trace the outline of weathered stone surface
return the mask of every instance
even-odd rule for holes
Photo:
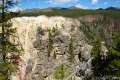
[[[15,40],[16,43],[21,43],[22,47],[23,47],[24,51],[23,55],[21,57],[23,61],[21,65],[19,74],[16,74],[17,79],[11,79],[14,80],[20,80],[19,77],[23,77],[22,78],[21,80],[25,79],[26,80],[54,80],[54,75],[52,74],[56,71],[57,67],[61,66],[63,64],[73,71],[67,79],[69,80],[69,78],[74,77],[75,77],[75,80],[82,80],[74,74],[78,73],[77,72],[77,70],[82,71],[84,71],[83,75],[91,75],[88,73],[91,73],[91,60],[92,58],[90,54],[92,48],[93,47],[86,42],[86,37],[80,29],[81,24],[81,20],[88,22],[89,22],[93,21],[97,19],[102,16],[95,17],[89,16],[81,17],[77,19],[68,18],[62,17],[57,16],[55,17],[37,16],[39,17],[20,17],[12,19],[13,23],[13,27],[17,28],[17,33],[15,34],[19,37],[15,38]],[[69,62],[68,60],[69,52],[68,54],[69,50],[70,39],[72,36],[73,42],[73,51],[75,56],[74,59],[74,63]],[[50,57],[48,57],[48,50],[49,38],[50,35],[55,35],[51,37],[53,42],[51,43],[52,47],[50,54]],[[49,29],[51,32],[54,28],[56,30],[51,33],[50,34]],[[80,62],[84,59],[85,62]],[[76,70],[77,66],[79,68]],[[82,60],[81,58],[82,56]]]

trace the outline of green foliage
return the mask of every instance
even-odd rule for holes
[[[30,13],[28,12],[29,13],[25,12],[27,13],[21,12],[21,15],[19,16],[37,16],[41,15],[52,16],[58,16],[71,17],[73,18],[85,15],[90,14],[94,13],[93,14],[95,13],[93,12],[97,13],[94,11],[86,10],[82,10],[77,9],[73,10],[54,10],[50,11],[46,12],[48,11],[44,12],[45,11],[31,12]]]
[[[101,68],[102,64],[101,60],[102,62],[100,54],[101,48],[101,41],[100,40],[96,40],[96,41],[93,46],[91,53],[92,57],[94,57],[92,61],[93,71],[95,76],[99,76],[100,73],[101,75]]]
[[[109,48],[109,54],[108,54],[110,58],[114,58],[118,59],[120,56],[120,52],[116,50],[113,48]]]
[[[34,43],[34,47],[39,50],[43,47],[41,46],[42,44],[42,39],[41,39],[44,34],[44,30],[40,27],[37,29],[36,40]],[[38,38],[38,36],[39,36],[39,37]]]
[[[108,63],[106,67],[105,68],[107,75],[120,76],[120,52],[117,51],[113,49],[110,49],[110,50],[107,61],[108,61]]]
[[[11,28],[12,26],[11,20],[9,19],[13,18],[13,16],[9,10],[11,8],[16,4],[13,0],[2,0],[1,12],[0,23],[2,31],[1,30],[0,37],[0,56],[1,54],[0,58],[1,56],[0,63],[0,79],[3,80],[9,80],[11,73],[16,71],[17,67],[16,69],[16,65],[19,65],[12,62],[13,58],[15,60],[17,59],[13,57],[10,57],[14,54],[18,55],[21,51],[22,50],[18,49],[19,45],[17,45],[11,42],[10,39],[11,37],[15,37],[15,35],[14,35],[16,31],[16,30],[15,28]],[[10,56],[7,55],[9,54]]]
[[[15,66],[14,67],[12,63],[6,62],[7,63],[3,62],[3,63],[0,63],[0,80],[8,80],[10,74],[9,72],[14,72],[15,71]],[[9,71],[9,72],[8,71]]]
[[[54,50],[53,57],[55,60],[57,56],[57,54]]]
[[[107,70],[108,74],[116,76],[120,76],[120,44],[119,46],[120,42],[120,37],[118,33],[114,33],[113,36],[113,40],[112,45],[109,49],[108,58],[109,63],[107,67]]]
[[[2,74],[0,72],[0,80],[6,80],[6,77]]]
[[[64,65],[61,65],[55,73],[55,79],[62,80],[64,79],[65,75],[65,69]]]
[[[117,32],[119,30],[115,30],[116,32],[115,32],[111,29],[112,32],[109,32],[109,27],[105,27],[109,25],[105,25],[109,23],[110,23],[109,18],[105,17],[103,17],[103,20],[98,20],[94,22],[90,23],[92,24],[83,22],[81,23],[84,25],[80,26],[80,30],[82,30],[88,39],[87,41],[91,44],[93,45],[93,50],[92,48],[91,55],[95,58],[92,60],[93,72],[94,70],[94,75],[97,76],[111,75],[118,76],[119,73],[120,75],[119,71],[120,73],[119,59],[120,61],[120,36],[119,32]],[[105,41],[106,47],[108,48],[109,52],[107,57],[106,60],[101,58],[103,57],[100,55],[101,49],[101,41]],[[111,33],[113,33],[112,37],[111,38]]]
[[[35,12],[37,11],[31,12],[21,12],[20,16],[37,16],[41,15],[52,16],[61,16],[75,18],[82,16],[89,15],[95,15],[99,14],[103,15],[117,19],[120,19],[120,14],[119,16],[120,12],[118,11],[112,11],[98,10],[90,10],[76,9],[72,9],[70,10],[55,10],[49,11],[43,12],[45,11],[41,11]]]
[[[63,64],[61,65],[57,68],[57,69],[54,74],[54,78],[57,80],[65,80],[65,78],[66,78],[73,72],[70,72],[69,68]]]
[[[85,34],[88,39],[94,41],[95,34],[94,31],[91,31],[89,26],[84,23],[83,23],[81,27],[80,25],[80,30],[83,31],[84,35]]]
[[[91,54],[92,56],[96,57],[100,55],[101,45],[101,41],[99,39],[95,41],[92,49]]]
[[[50,57],[50,53],[52,52],[53,48],[53,38],[51,30],[48,30],[48,57]]]
[[[113,34],[112,44],[110,48],[108,48],[109,50],[108,56],[107,56],[106,60],[102,60],[100,55],[97,54],[100,54],[100,49],[99,51],[100,44],[98,47],[98,42],[96,45],[96,42],[92,50],[92,55],[93,53],[97,55],[94,56],[93,54],[94,60],[93,58],[92,64],[94,72],[94,75],[97,76],[102,76],[100,75],[104,76],[107,75],[116,76],[116,77],[120,76],[120,52],[119,45],[118,45],[120,42],[119,37],[120,37],[118,33],[117,34]]]
[[[74,62],[74,56],[75,58],[74,49],[73,42],[73,38],[71,36],[68,48],[68,58],[69,62],[75,63]]]
[[[8,41],[8,42],[5,43],[5,45],[6,51],[4,52],[10,53],[14,53],[15,52],[19,53],[23,50],[21,50],[16,47],[18,45],[15,45],[12,43]]]
[[[105,30],[106,30],[105,26],[106,22],[105,24],[106,18],[105,16],[103,20],[103,21],[100,19],[94,21],[90,23],[88,22],[82,22],[81,20],[82,25],[80,26],[80,30],[83,31],[83,32],[87,38],[87,40],[85,40],[92,44],[93,43],[94,45],[94,42],[98,39],[103,40],[104,42],[105,38]]]
[[[50,54],[52,51],[53,50],[54,38],[56,34],[57,30],[54,26],[52,29],[48,29],[48,57],[50,57]]]
[[[112,36],[113,40],[112,47],[116,50],[120,52],[120,33],[113,33],[113,38]]]
[[[16,69],[12,68],[15,67],[11,64],[13,63],[5,62],[7,63],[0,63],[0,69],[1,67],[0,72],[5,73],[5,71],[10,70],[12,72]],[[7,74],[7,73],[6,72],[6,74]]]

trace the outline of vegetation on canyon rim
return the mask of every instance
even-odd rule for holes
[[[105,30],[106,20],[104,17],[104,21],[102,21],[98,20],[96,23],[92,23],[92,26],[91,26],[87,23],[84,23],[84,21],[82,26],[80,26],[80,30],[82,30],[86,36],[87,37],[86,41],[90,44],[94,46],[93,47],[91,52],[92,58],[93,56],[92,64],[93,76],[91,76],[91,77],[95,76],[94,77],[98,76],[101,77],[108,76],[108,79],[111,79],[113,77],[120,77],[120,35],[119,31],[114,31],[110,34],[106,36],[107,35],[104,35],[109,33],[105,33],[104,28]],[[69,52],[68,50],[69,55],[68,55],[70,63],[71,62],[75,61],[74,60],[74,55],[75,57],[73,46],[74,42],[73,44],[73,39],[71,36],[69,46]],[[103,44],[107,47],[108,51],[107,56],[101,55],[101,43],[102,41],[106,42]],[[56,70],[56,75],[54,75],[58,78],[59,77],[59,79],[63,80],[63,77],[60,77],[60,76],[64,75],[65,77],[64,72],[66,72],[63,68],[59,68],[61,69]],[[92,30],[93,28],[91,30],[91,27],[95,27],[94,28],[94,30]],[[86,78],[85,80],[91,80],[87,78]],[[112,36],[112,37],[110,36],[111,34]],[[106,39],[108,38],[109,40]],[[60,74],[59,72],[60,70]],[[95,78],[91,78],[93,79]]]
[[[12,27],[12,23],[11,23],[10,19],[14,17],[13,16],[9,11],[9,8],[13,7],[13,6],[17,4],[13,2],[15,1],[9,0],[2,0],[2,4],[0,10],[2,11],[1,14],[0,24],[2,31],[1,29],[0,38],[0,80],[10,80],[10,75],[18,69],[17,66],[19,65],[19,61],[20,57],[19,56],[22,50],[22,47],[20,50],[20,45],[16,44],[14,44],[14,43],[10,41],[10,37],[15,37],[15,35],[14,35],[16,31],[16,29],[14,28],[10,28]]]
[[[95,15],[97,14],[100,15],[98,14],[110,17],[117,19],[120,19],[120,14],[119,16],[120,12],[119,11],[115,11],[109,10],[108,11],[104,10],[90,10],[78,9],[74,9],[72,10],[56,10],[45,12],[41,11],[37,12],[33,12],[23,13],[21,12],[19,16],[37,16],[41,15],[52,16],[61,16],[66,17],[77,18],[81,16],[90,15]]]
[[[99,40],[97,40],[94,44],[94,46],[92,50],[92,54],[94,57],[93,61],[92,62],[94,74],[94,76],[109,76],[109,74],[111,78],[115,76],[116,77],[120,77],[120,50],[119,52],[120,48],[119,46],[120,40],[119,41],[120,37],[120,36],[116,35],[114,35],[113,42],[112,43],[113,45],[108,48],[109,52],[108,51],[108,56],[104,59],[102,59],[102,56],[100,54],[100,49],[101,45]]]
[[[95,58],[92,60],[92,64],[94,75],[95,76],[107,76],[111,77],[109,79],[115,76],[116,77],[120,77],[120,34],[118,30],[118,32],[115,30],[114,30],[106,36],[107,33],[103,30],[105,30],[106,20],[105,18],[102,22],[100,21],[97,22],[99,23],[96,23],[95,27],[93,23],[92,26],[93,27],[95,28],[91,28],[91,26],[87,25],[89,24],[83,23],[82,27],[79,28],[84,32],[88,39],[89,44],[93,45],[93,50],[92,48],[91,55]],[[107,46],[108,52],[106,57],[102,57],[104,56],[100,55],[101,51],[101,42],[103,41],[105,42],[105,46]],[[93,29],[95,30],[92,30]],[[108,39],[110,40],[107,40]]]

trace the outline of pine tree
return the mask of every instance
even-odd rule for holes
[[[18,53],[20,53],[21,50],[18,49],[17,45],[13,43],[10,41],[10,37],[14,36],[14,35],[16,31],[16,29],[14,28],[10,28],[12,27],[11,18],[13,18],[13,16],[17,15],[15,14],[14,13],[9,11],[10,8],[14,7],[15,4],[16,6],[16,2],[13,0],[3,0],[1,1],[2,3],[0,10],[1,8],[1,18],[0,23],[1,27],[0,40],[0,58],[1,56],[0,63],[0,80],[9,80],[10,78],[11,73],[15,70],[16,66],[14,66],[18,64],[17,59],[18,59],[20,58]],[[10,55],[8,58],[8,54]]]
[[[104,67],[102,64],[100,53],[101,49],[101,41],[99,39],[95,41],[92,49],[91,54],[94,58],[92,61],[92,65],[94,74],[94,76],[100,76],[102,73],[101,69],[103,68],[101,67]]]
[[[107,60],[109,63],[106,68],[106,71],[108,75],[112,75],[116,77],[120,77],[120,34],[118,33],[114,33],[112,37],[112,45],[109,49],[108,58],[108,60]]]
[[[109,47],[108,48],[109,50],[108,55],[106,59],[107,60],[101,60],[100,51],[100,46],[101,48],[100,43],[100,41],[98,41],[95,43],[94,44],[93,48],[91,54],[92,52],[92,56],[95,58],[92,60],[92,65],[94,73],[94,76],[101,76],[110,75],[112,78],[112,76],[115,77],[120,77],[120,44],[119,46],[120,42],[120,34],[116,33],[117,34],[113,34],[112,39],[112,43],[110,44],[113,44]]]
[[[66,68],[65,68],[64,64],[63,64],[59,66],[57,70],[56,70],[54,75],[56,80],[64,80],[64,79],[66,75],[66,71],[65,73]]]
[[[50,57],[50,53],[52,52],[53,48],[53,39],[52,30],[49,29],[48,32],[48,57]]]
[[[74,58],[75,56],[74,52],[73,39],[71,35],[69,46],[68,49],[68,60],[73,63],[74,62]]]
[[[57,28],[53,27],[52,29],[48,29],[48,46],[47,44],[48,50],[48,57],[50,57],[51,51],[52,53],[54,46],[53,48],[54,40],[54,39],[57,33]]]

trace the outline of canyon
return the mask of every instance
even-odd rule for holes
[[[16,74],[11,75],[11,80],[60,80],[61,75],[57,73],[59,73],[59,68],[60,70],[62,65],[64,72],[63,79],[61,80],[81,80],[85,77],[87,77],[92,76],[91,63],[91,62],[93,58],[91,55],[91,51],[93,47],[93,45],[92,45],[88,42],[89,40],[82,30],[79,28],[82,26],[82,22],[88,23],[89,24],[100,19],[100,20],[104,20],[102,15],[91,15],[83,16],[76,18],[71,18],[59,16],[56,16],[48,17],[44,15],[40,15],[42,16],[32,17],[18,17],[14,18],[11,20],[13,24],[12,28],[16,28],[16,34],[14,34],[18,37],[12,38],[15,43],[20,43],[24,50],[21,56],[20,56],[22,60],[21,60],[19,64],[20,64],[19,69]],[[108,30],[120,31],[120,27],[119,20],[114,22],[112,19],[108,19],[111,20],[110,24],[106,25],[106,33],[108,33]],[[102,46],[103,50],[102,54],[106,54],[108,50],[105,46]],[[72,52],[71,54],[74,55],[73,60],[74,61],[69,61],[73,59],[71,59],[70,51]],[[119,27],[114,27],[117,25]],[[100,44],[104,43],[104,41]]]

